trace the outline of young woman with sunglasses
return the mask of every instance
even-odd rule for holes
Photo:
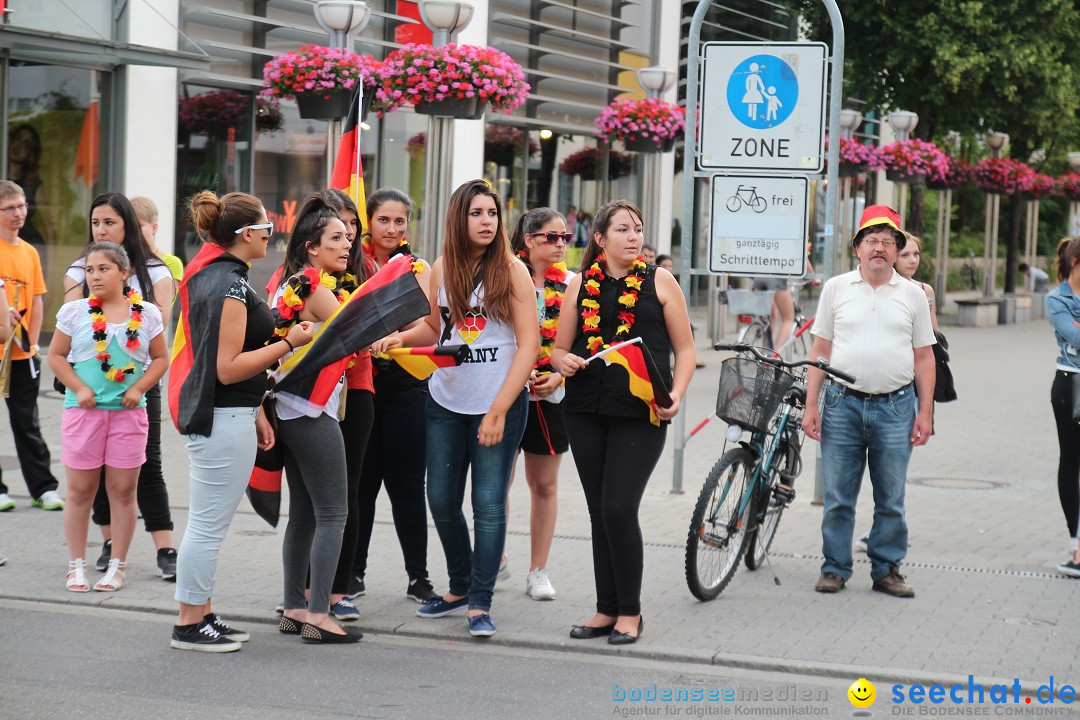
[[[561,403],[565,392],[562,375],[552,367],[551,358],[567,285],[574,274],[567,271],[564,260],[566,247],[573,240],[562,215],[553,209],[544,207],[531,210],[520,218],[511,241],[512,248],[530,270],[536,292],[541,350],[529,380],[529,401],[526,428],[520,446],[525,458],[525,475],[530,491],[530,567],[526,582],[526,593],[535,600],[555,600],[556,592],[546,571],[555,529],[558,505],[557,494],[558,474],[562,456],[570,447]]]
[[[570,282],[552,360],[567,379],[564,405],[571,446],[588,507],[592,530],[593,559],[597,601],[595,615],[569,633],[575,639],[607,637],[610,644],[634,644],[642,631],[640,595],[643,572],[643,543],[637,514],[645,488],[665,444],[665,426],[678,412],[694,371],[695,353],[685,299],[674,277],[665,270],[645,263],[640,254],[643,243],[641,211],[629,201],[621,200],[607,203],[597,213],[580,274]],[[667,408],[648,406],[631,393],[628,371],[618,363],[585,362],[604,348],[639,336],[652,357],[663,382],[670,385],[673,404]],[[670,369],[669,354],[674,351],[674,373]]]
[[[450,198],[442,257],[433,264],[431,276],[431,312],[422,325],[379,341],[372,349],[378,352],[390,347],[438,344],[468,344],[470,351],[469,363],[436,371],[429,381],[429,396],[426,409],[428,500],[446,557],[450,588],[447,594],[429,600],[416,612],[420,617],[439,618],[467,608],[470,635],[489,638],[497,631],[490,612],[494,586],[505,541],[506,501],[510,470],[525,427],[527,399],[525,387],[539,351],[535,294],[527,268],[514,258],[504,228],[500,198],[483,179],[462,184]],[[468,527],[462,509],[466,478],[471,465],[475,547],[471,547]]]

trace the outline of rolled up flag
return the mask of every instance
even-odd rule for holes
[[[468,346],[463,344],[453,345],[433,346],[391,349],[385,354],[411,375],[419,380],[424,380],[431,376],[436,369],[459,366],[469,355]]]

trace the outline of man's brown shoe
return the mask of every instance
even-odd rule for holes
[[[845,587],[845,580],[838,574],[831,572],[825,572],[819,578],[815,586],[816,591],[822,593],[837,593]]]
[[[872,590],[885,593],[896,597],[913,598],[915,593],[912,587],[906,583],[905,577],[900,574],[897,569],[893,568],[888,575],[878,580],[873,582]]]

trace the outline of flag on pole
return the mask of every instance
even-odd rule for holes
[[[656,406],[667,408],[671,406],[673,401],[650,352],[638,336],[637,338],[612,346],[592,357],[588,360],[601,359],[607,364],[616,364],[625,368],[628,374],[630,393],[644,402],[649,407],[650,423],[659,426],[660,422],[656,412]]]
[[[360,116],[363,97],[363,80],[357,83],[355,96],[346,119],[331,177],[331,187],[342,190],[352,199],[357,208],[362,232],[368,232],[368,223],[366,215],[366,197],[360,148],[361,138]]]
[[[468,346],[464,344],[453,345],[401,348],[390,349],[386,354],[402,368],[418,380],[424,380],[431,376],[437,369],[458,366],[469,356]]]

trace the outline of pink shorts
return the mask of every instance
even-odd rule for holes
[[[66,466],[78,470],[91,470],[106,466],[124,469],[139,467],[145,463],[148,432],[148,416],[145,408],[116,410],[90,409],[73,407],[64,409],[62,423],[62,463]]]

